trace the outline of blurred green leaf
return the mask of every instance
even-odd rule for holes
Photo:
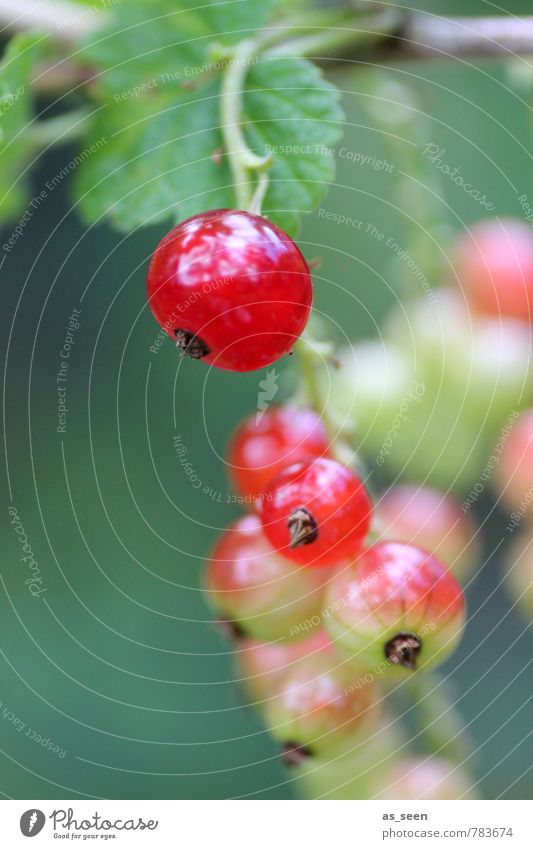
[[[109,142],[83,163],[76,176],[76,190],[84,214],[90,222],[108,214],[118,229],[125,230],[173,217],[177,221],[210,208],[234,206],[235,202],[228,162],[221,153],[223,144],[219,111],[220,80],[209,77],[200,88],[192,90],[155,87],[149,92],[106,101],[84,144],[88,145],[103,137]],[[297,229],[301,211],[308,210],[320,199],[334,175],[334,158],[328,148],[340,136],[342,116],[337,90],[323,79],[320,71],[306,59],[272,58],[253,63],[248,72],[244,100],[244,130],[251,148],[260,154],[273,147],[274,164],[270,172],[270,184],[263,208],[272,220],[293,235]]]
[[[180,81],[193,75],[194,70],[207,62],[208,49],[214,40],[223,45],[231,45],[251,35],[268,20],[273,6],[272,0],[192,0],[131,0],[118,6],[102,30],[91,34],[84,46],[81,56],[100,70],[99,84],[111,95],[145,84],[165,85],[165,81]]]
[[[0,68],[0,223],[13,218],[23,207],[27,197],[25,183],[22,173],[30,162],[35,150],[33,141],[28,129],[33,117],[32,93],[30,88],[32,69],[35,63],[44,54],[46,42],[42,35],[26,34],[17,34],[10,40],[5,51]]]

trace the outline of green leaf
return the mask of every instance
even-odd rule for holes
[[[268,150],[274,151],[274,164],[269,172],[270,183],[263,207],[265,213],[288,233],[293,234],[298,230],[301,212],[309,211],[317,205],[335,175],[334,143],[341,137],[343,116],[337,89],[325,81],[320,70],[307,60],[288,58],[266,59],[254,66],[249,76],[244,106],[245,115],[248,120],[245,130],[251,149],[262,155]]]
[[[42,35],[18,34],[11,39],[4,53],[0,67],[0,222],[11,219],[17,215],[26,203],[27,195],[23,173],[35,153],[34,145],[28,128],[33,118],[33,109],[31,89],[31,75],[35,62],[43,55],[46,41]]]
[[[191,91],[161,86],[124,99],[108,98],[83,146],[103,137],[107,143],[80,166],[76,176],[76,189],[82,212],[90,222],[109,215],[117,229],[125,230],[170,218],[176,221],[210,208],[235,206],[235,199],[228,162],[224,156],[213,156],[221,151],[223,143],[220,113],[220,77],[219,73]],[[263,209],[269,218],[291,234],[296,232],[301,212],[311,209],[320,199],[334,175],[334,157],[328,149],[340,135],[342,117],[336,89],[324,81],[321,72],[307,60],[284,58],[265,58],[249,67],[243,106],[245,133],[252,149],[261,154],[273,147],[274,164],[270,171],[270,183]]]
[[[157,88],[192,78],[208,63],[208,51],[214,40],[223,45],[231,45],[251,35],[269,19],[274,0],[167,0],[131,0],[126,4],[119,5],[104,29],[88,37],[81,56],[102,71],[98,82],[109,94],[125,93],[136,87],[151,85]]]

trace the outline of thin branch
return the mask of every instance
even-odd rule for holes
[[[509,54],[533,54],[533,16],[521,17],[502,16],[496,17],[483,17],[445,18],[423,13],[408,16],[407,21],[398,34],[401,42],[398,46],[400,53],[416,56],[471,56],[495,56]]]
[[[85,36],[95,29],[101,22],[101,12],[96,6],[88,6],[84,7],[64,0],[0,0],[0,32],[6,30],[10,32],[31,31],[41,31],[48,34],[59,43],[70,44]]]
[[[376,11],[375,15],[361,15],[344,24],[336,17],[332,18],[332,26],[325,22],[321,26],[311,17],[301,25],[284,27],[288,39],[268,50],[269,54],[282,54],[293,51],[295,55],[319,55],[323,49],[355,58],[361,53],[368,62],[375,54],[381,58],[389,53],[399,58],[441,57],[466,56],[477,57],[533,54],[533,16],[464,17],[460,18],[442,17],[422,12],[402,14],[401,9]],[[119,0],[109,0],[99,8],[95,6],[82,6],[63,0],[0,0],[0,31],[42,30],[58,42],[70,45],[95,30],[100,25],[107,6],[111,8]]]

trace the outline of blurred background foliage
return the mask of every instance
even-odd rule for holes
[[[106,226],[84,227],[71,204],[65,179],[36,211],[2,266],[2,351],[6,361],[4,389],[7,475],[2,478],[5,513],[1,528],[2,614],[0,618],[1,714],[0,791],[13,798],[103,797],[110,798],[292,798],[293,786],[258,715],[245,707],[234,678],[228,646],[211,625],[202,590],[202,561],[220,531],[241,511],[232,499],[224,468],[224,453],[230,431],[256,404],[261,373],[231,374],[180,361],[170,340],[151,352],[159,331],[145,303],[144,282],[147,259],[166,228],[154,227],[119,236]],[[379,336],[389,309],[409,296],[410,275],[392,274],[391,255],[366,229],[367,223],[424,255],[426,211],[418,194],[414,206],[398,195],[395,170],[410,167],[403,144],[390,147],[360,94],[365,81],[365,66],[338,63],[327,74],[342,90],[347,123],[340,147],[393,164],[393,173],[338,156],[337,180],[319,209],[306,215],[299,243],[308,259],[322,258],[315,277],[316,307],[339,344]],[[467,591],[470,617],[463,643],[452,661],[458,700],[476,750],[473,769],[485,797],[527,798],[531,788],[526,776],[531,752],[522,743],[531,727],[526,695],[530,649],[524,637],[525,621],[515,614],[501,584],[506,519],[485,496],[474,508],[484,524],[484,558]],[[496,204],[495,215],[520,215],[517,194],[533,195],[529,108],[510,90],[509,75],[502,62],[458,62],[407,62],[389,70],[388,81],[412,86],[426,114],[413,163],[426,143],[437,143],[447,161]],[[430,205],[453,232],[484,216],[480,204],[445,177]],[[15,503],[42,574],[46,592],[34,599],[23,582],[27,575],[6,509]],[[67,322],[74,308],[82,310],[68,367],[66,434],[57,433],[57,375]],[[31,181],[35,195],[76,153],[65,146],[43,157]],[[480,2],[421,2],[411,5],[445,14],[490,14],[494,9]],[[294,389],[296,378],[290,360],[279,366],[279,400]],[[179,433],[201,488],[192,486],[172,443]],[[326,219],[320,209],[366,222],[362,230]],[[29,728],[67,752],[62,758],[25,733]],[[506,11],[528,13],[530,4],[515,0]]]

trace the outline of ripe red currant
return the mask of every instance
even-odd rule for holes
[[[312,302],[312,281],[306,261],[293,241],[280,229],[262,217],[238,210],[220,209],[193,216],[172,229],[157,246],[148,269],[147,291],[150,307],[160,325],[176,342],[184,354],[226,370],[246,371],[267,366],[289,351],[305,327]]]
[[[384,659],[392,665],[415,669],[419,663],[423,666],[442,662],[457,645],[464,625],[465,608],[462,590],[454,577],[435,557],[412,545],[394,542],[381,542],[369,547],[348,567],[340,567],[327,588],[325,608],[332,613],[324,621],[336,644],[350,652],[354,662],[372,670],[382,670]]]
[[[419,546],[435,555],[460,578],[473,573],[478,556],[478,545],[474,525],[469,515],[462,510],[460,504],[452,497],[431,488],[406,485],[401,485],[390,488],[379,500],[376,505],[377,519],[377,529],[383,537]]]
[[[269,485],[258,503],[265,533],[274,548],[281,554],[298,563],[315,566],[337,563],[343,558],[355,554],[362,544],[369,528],[372,508],[370,500],[361,479],[352,471],[334,460],[326,458],[315,458],[292,464],[277,475]]]
[[[260,417],[254,415],[245,420],[236,431],[230,443],[228,454],[231,474],[236,489],[242,496],[256,496],[263,492],[271,479],[286,466],[302,459],[326,454],[328,450],[328,439],[326,430],[318,414],[310,409],[287,405],[271,408]]]
[[[365,684],[359,688],[350,687],[354,670],[348,670],[345,665],[339,666],[338,657],[326,651],[305,658],[295,663],[278,684],[274,697],[269,700],[265,707],[266,718],[274,737],[282,743],[282,756],[289,765],[299,764],[305,757],[337,751],[368,729],[379,713],[376,701],[376,692],[372,683]]]
[[[215,608],[223,617],[235,622],[240,626],[244,634],[268,641],[280,639],[301,638],[310,632],[301,628],[303,622],[308,623],[308,628],[318,626],[320,622],[322,579],[319,573],[312,574],[307,570],[300,568],[274,553],[262,533],[261,523],[257,516],[251,515],[240,519],[225,532],[218,541],[208,566],[206,581]]]
[[[531,514],[531,503],[533,503],[533,409],[528,409],[518,417],[505,441],[501,450],[500,461],[496,468],[496,484],[503,500],[511,509],[520,511],[521,515],[526,513]]]
[[[474,309],[482,313],[516,318],[531,321],[533,317],[533,234],[529,225],[517,219],[508,218],[503,220],[489,219],[478,223],[472,227],[470,232],[459,239],[456,251],[456,273],[468,299]]]
[[[325,650],[331,646],[329,636],[323,629],[315,629],[308,638],[298,641],[267,643],[247,638],[239,641],[237,645],[236,663],[240,681],[254,700],[259,701],[267,700],[272,695],[279,680],[290,671],[295,662],[303,658]]]

